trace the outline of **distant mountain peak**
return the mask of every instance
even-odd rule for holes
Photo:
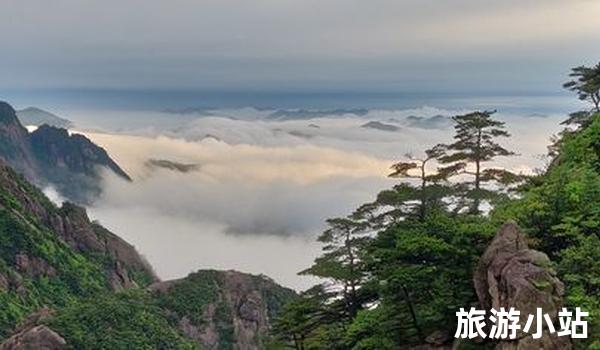
[[[68,128],[72,127],[73,123],[69,120],[58,116],[52,113],[37,107],[28,107],[21,110],[15,111],[18,117],[24,125],[40,126],[45,124],[57,127],[64,128]]]
[[[397,126],[380,122],[378,121],[370,121],[360,126],[363,128],[369,128],[378,130],[382,131],[395,132],[400,130],[401,128]]]
[[[130,181],[129,176],[110,157],[106,151],[92,142],[84,136],[79,134],[70,134],[66,129],[46,124],[42,125],[33,132],[29,134],[19,120],[17,113],[7,102],[0,102],[0,156],[6,160],[9,165],[24,175],[28,180],[41,186],[52,185],[65,197],[78,203],[87,204],[99,195],[101,191],[100,185],[101,177],[97,167],[105,167],[120,177]]]

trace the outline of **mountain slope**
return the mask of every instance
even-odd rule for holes
[[[273,319],[277,316],[283,305],[296,297],[296,292],[278,285],[268,278],[230,271],[201,270],[180,280],[155,283],[149,287],[159,304],[171,317],[182,333],[200,347],[208,349],[264,349],[269,342],[269,333]]]
[[[536,248],[547,254],[556,262],[558,275],[565,282],[566,288],[565,300],[566,306],[571,308],[578,307],[590,313],[589,338],[576,340],[576,347],[594,349],[600,348],[600,253],[600,114],[589,115],[589,122],[576,131],[566,131],[554,146],[557,155],[545,173],[532,179],[518,199],[496,209],[492,213],[492,217],[502,220],[509,217],[515,218],[531,239]]]
[[[62,339],[68,348],[83,349],[156,349],[227,349],[252,350],[264,349],[274,344],[269,335],[272,320],[277,314],[284,303],[295,297],[295,292],[279,286],[267,278],[230,271],[201,270],[179,280],[156,283],[146,290],[133,289],[118,293],[106,294],[79,302],[45,315],[26,327],[34,331],[45,326],[45,334],[56,334],[51,339]]]
[[[29,317],[10,338],[0,345],[0,349],[25,349],[27,344],[35,343],[39,346],[60,345],[52,349],[234,349],[253,350],[273,348],[278,345],[270,335],[271,323],[285,303],[297,296],[293,291],[279,286],[267,278],[230,271],[201,270],[179,280],[157,283],[145,290],[135,288],[117,293],[104,293],[72,303],[57,310],[43,309]]]
[[[84,136],[76,134],[70,135],[66,130],[47,125],[43,125],[30,135],[20,122],[13,108],[5,102],[0,102],[0,157],[4,158],[8,164],[21,173],[30,181],[41,187],[52,185],[63,195],[69,199],[78,203],[89,203],[101,193],[101,168],[108,169],[123,179],[130,180],[126,173],[111,159],[104,149],[94,144]]]
[[[156,280],[150,267],[138,254],[133,247],[97,224],[90,222],[84,209],[68,203],[59,208],[52,203],[34,186],[0,160],[0,335],[5,334],[27,315],[43,306],[60,307],[67,305],[80,298],[111,290],[120,290],[138,285],[145,285]]]
[[[180,280],[158,282],[151,268],[133,247],[97,223],[91,223],[84,209],[68,202],[57,208],[43,193],[0,159],[0,340],[4,339],[0,349],[62,348],[91,349],[103,348],[118,349],[142,348],[185,349],[264,349],[271,341],[269,334],[272,321],[284,304],[296,296],[292,290],[279,286],[268,278],[235,272],[200,271]]]

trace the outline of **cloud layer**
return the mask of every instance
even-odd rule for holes
[[[249,109],[212,111],[209,116],[187,116],[177,119],[171,114],[157,115],[148,119],[143,128],[133,125],[118,132],[85,132],[93,141],[103,146],[135,179],[131,184],[109,175],[105,176],[105,194],[91,210],[91,215],[135,245],[145,254],[163,278],[180,277],[198,268],[233,268],[255,273],[266,273],[282,283],[301,289],[309,286],[312,280],[296,276],[297,272],[310,265],[320,247],[314,242],[326,218],[348,214],[359,205],[372,199],[379,190],[390,187],[394,182],[386,177],[391,163],[407,152],[418,153],[432,144],[450,141],[451,129],[432,129],[410,126],[408,116],[452,115],[459,111],[428,108],[411,110],[372,110],[360,117],[349,115],[316,118],[308,120],[268,121],[263,118],[272,111]],[[498,161],[497,165],[525,172],[544,165],[540,155],[544,153],[549,136],[557,130],[561,115],[498,115],[506,121],[513,136],[507,146],[519,152],[520,156]],[[193,170],[185,172],[146,166],[148,158],[197,165]],[[394,132],[361,128],[367,119],[396,124],[400,129]],[[117,115],[132,117],[132,112],[113,112]],[[170,121],[171,128],[162,127],[164,117]]]

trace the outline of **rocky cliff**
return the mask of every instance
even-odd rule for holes
[[[98,348],[123,349],[151,348],[170,349],[221,349],[244,350],[265,349],[275,344],[269,334],[272,321],[284,304],[297,296],[293,291],[279,286],[268,278],[231,271],[202,270],[192,274],[183,279],[156,283],[145,290],[133,289],[119,293],[107,294],[56,310],[43,309],[29,317],[0,345],[0,350],[19,350],[36,348],[57,349],[94,349]]]
[[[269,335],[272,321],[284,304],[296,296],[293,291],[279,286],[268,278],[235,272],[200,271],[180,280],[159,282],[150,267],[132,246],[97,223],[91,222],[84,208],[67,202],[58,207],[47,199],[43,193],[0,159],[0,341],[0,349],[136,348],[219,349],[264,349],[272,340]]]
[[[521,329],[517,334],[517,339],[502,341],[496,345],[496,349],[535,350],[541,349],[554,350],[571,349],[570,337],[559,337],[554,333],[549,332],[547,325],[543,323],[543,333],[541,339],[533,339],[531,333],[522,332],[526,315],[535,315],[538,307],[550,316],[554,325],[558,325],[558,312],[563,305],[564,285],[557,277],[550,260],[546,254],[529,248],[526,239],[514,222],[508,222],[500,229],[484,253],[479,262],[474,275],[474,284],[482,309],[486,310],[503,308],[507,310],[512,307],[521,312]],[[537,329],[535,321],[531,329]]]
[[[44,194],[0,159],[0,335],[7,331],[28,313],[44,305],[59,307],[67,304],[77,298],[108,290],[118,291],[137,285],[146,285],[157,280],[151,268],[132,246],[98,224],[91,222],[83,208],[66,202],[60,209],[49,201]]]
[[[161,306],[175,321],[181,332],[189,339],[202,348],[209,349],[222,349],[253,350],[264,349],[269,341],[269,333],[272,321],[284,304],[296,296],[294,291],[281,287],[268,278],[231,271],[202,270],[189,275],[185,279],[155,283],[148,288],[158,300]]]
[[[5,102],[0,102],[0,157],[4,158],[8,164],[21,173],[30,181],[41,187],[52,185],[63,195],[72,201],[79,203],[88,203],[100,194],[101,169],[105,168],[128,181],[128,176],[109,156],[104,149],[94,144],[81,134],[70,134],[67,130],[47,125],[42,125],[30,135],[19,121],[13,108]]]

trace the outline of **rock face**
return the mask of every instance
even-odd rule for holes
[[[39,349],[48,350],[58,350],[67,349],[66,342],[61,336],[46,326],[39,323],[50,318],[55,311],[47,308],[42,308],[37,312],[29,316],[20,326],[16,328],[14,333],[10,337],[0,344],[0,350],[35,350]]]
[[[20,209],[13,209],[13,213],[18,220],[30,225],[40,224],[55,234],[72,249],[88,256],[104,256],[108,258],[105,263],[106,274],[113,289],[118,290],[127,288],[135,284],[129,274],[133,272],[143,274],[149,277],[150,281],[157,280],[150,266],[138,253],[134,247],[100,225],[90,221],[85,209],[71,203],[65,202],[62,207],[58,208],[52,203],[36,188],[27,182],[0,159],[0,187],[2,191],[0,198],[0,209],[13,207],[17,205]],[[46,276],[53,277],[56,273],[56,269],[46,261],[36,256],[29,255],[25,252],[15,252],[14,260],[14,271],[19,274],[34,277]],[[10,280],[4,276],[0,276],[0,289],[5,285],[11,285],[2,281]]]
[[[41,187],[52,185],[62,194],[69,199],[78,203],[88,203],[100,194],[101,168],[107,169],[123,179],[130,180],[126,173],[111,159],[104,149],[94,144],[83,135],[75,134],[70,135],[67,130],[47,125],[42,125],[30,135],[20,122],[14,110],[9,104],[0,101],[0,157],[5,159],[7,163],[24,176],[30,181]]]
[[[552,319],[554,325],[558,325],[557,313],[562,306],[564,290],[564,285],[557,277],[551,266],[551,262],[545,254],[535,250],[529,249],[526,239],[514,222],[507,222],[498,232],[480,260],[474,274],[474,285],[482,308],[488,311],[492,308],[497,310],[501,307],[508,309],[512,307],[521,312],[521,330],[524,325],[528,314],[535,315],[537,307],[542,308],[544,314],[549,314]],[[536,328],[535,321],[529,333],[518,332],[516,340],[500,342],[496,348],[501,349],[537,350],[542,349],[571,349],[571,344],[569,338],[556,336],[556,333],[551,334],[545,324],[542,339],[533,339],[531,335]]]
[[[67,349],[66,342],[62,337],[47,327],[42,325],[28,328],[12,336],[1,344],[0,345],[0,350],[58,350]]]
[[[217,349],[228,348],[239,350],[253,350],[264,349],[264,342],[268,337],[272,319],[283,305],[296,296],[295,291],[282,287],[265,277],[246,274],[234,271],[221,271],[205,270],[194,273],[183,279],[156,283],[150,286],[149,290],[156,295],[164,309],[178,320],[179,327],[183,334],[203,348],[210,349]],[[199,302],[196,308],[192,306],[188,309],[178,309],[178,300],[184,296],[188,301],[191,295],[195,295]]]

